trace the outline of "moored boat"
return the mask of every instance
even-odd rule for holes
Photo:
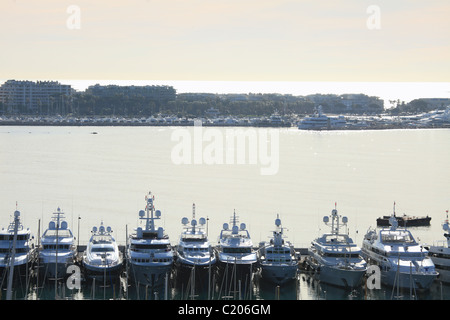
[[[207,232],[205,231],[206,219],[202,217],[198,221],[195,217],[195,204],[193,204],[193,211],[191,221],[186,217],[182,218],[183,231],[180,236],[178,244],[176,246],[176,251],[175,264],[177,272],[177,279],[183,280],[190,283],[191,286],[195,286],[206,287],[210,285],[212,276],[215,270],[216,258],[214,250],[208,238]]]
[[[284,233],[284,229],[281,225],[281,221],[278,217],[275,221],[276,229],[273,233],[273,235],[269,242],[264,242],[260,243],[260,247],[258,250],[258,256],[262,279],[266,280],[275,284],[280,285],[296,279],[298,268],[298,264],[300,256],[295,253],[293,244],[285,240],[283,233]]]
[[[123,264],[123,256],[119,249],[115,239],[112,234],[113,230],[109,226],[105,228],[102,222],[99,228],[93,226],[92,234],[86,249],[83,254],[82,262],[86,275],[90,279],[94,279],[104,280],[107,278],[113,281],[117,280]]]
[[[237,292],[239,284],[241,284],[242,292],[246,292],[253,280],[253,274],[256,270],[257,266],[257,254],[253,247],[253,243],[245,223],[239,224],[238,218],[235,211],[230,221],[231,229],[229,223],[224,223],[219,238],[219,243],[216,249],[217,253],[220,279],[225,288],[225,292]]]
[[[322,282],[341,287],[352,288],[359,286],[367,270],[367,264],[361,255],[361,250],[346,233],[340,232],[341,223],[346,226],[348,218],[339,216],[337,210],[333,208],[331,216],[331,232],[325,233],[320,237],[312,241],[306,259],[306,263],[313,272],[318,280]],[[330,217],[326,216],[322,220],[327,226],[330,221]]]
[[[39,259],[39,265],[43,270],[38,272],[47,279],[62,279],[68,276],[67,272],[67,268],[75,263],[77,251],[75,242],[75,238],[65,219],[64,213],[59,207],[56,212],[53,213],[52,219],[49,223],[48,227],[40,238]]]
[[[400,288],[408,288],[412,290],[428,290],[438,275],[433,262],[428,255],[428,251],[415,240],[412,234],[408,229],[398,227],[398,221],[393,215],[390,220],[391,228],[382,228],[377,230],[369,229],[364,237],[362,249],[364,256],[370,265],[374,265],[379,267],[381,276],[381,282],[388,286]]]
[[[154,200],[154,196],[150,193],[145,197],[146,203],[146,210],[139,210],[139,219],[143,222],[143,226],[136,227],[134,234],[130,235],[127,245],[126,256],[130,268],[127,272],[136,285],[141,285],[153,287],[157,287],[163,285],[165,281],[169,279],[173,265],[174,255],[169,238],[162,227],[156,228],[155,221],[160,219],[161,215],[160,209],[155,211]]]
[[[428,226],[430,225],[431,217],[427,216],[418,217],[414,216],[409,216],[405,214],[402,216],[398,216],[394,215],[394,216],[397,220],[399,226],[405,227],[424,226]],[[391,216],[385,216],[377,218],[377,226],[388,226],[390,225],[390,221]]]
[[[346,120],[344,116],[333,117],[325,115],[322,111],[322,106],[318,106],[315,114],[311,116],[306,117],[300,121],[298,125],[298,129],[303,130],[323,130],[340,129],[344,128],[347,124]]]
[[[0,231],[0,276],[1,284],[4,285],[8,282],[7,276],[11,270],[11,266],[15,267],[12,274],[12,280],[16,280],[28,275],[35,259],[35,251],[34,246],[32,243],[33,237],[29,228],[25,229],[20,220],[20,213],[17,209],[14,213],[14,220],[9,224],[7,228],[3,228]]]
[[[447,283],[450,283],[450,226],[448,218],[448,210],[447,213],[447,217],[442,226],[443,230],[445,231],[444,236],[447,239],[438,242],[428,248],[430,257],[435,265],[436,270],[439,274],[437,280]]]

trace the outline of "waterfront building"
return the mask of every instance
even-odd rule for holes
[[[0,86],[0,103],[4,106],[0,112],[11,114],[13,113],[30,114],[67,114],[70,109],[72,89],[70,85],[65,85],[55,81],[39,81],[35,82],[31,81],[8,80],[4,84]]]

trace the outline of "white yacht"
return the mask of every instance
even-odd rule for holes
[[[91,232],[92,234],[86,249],[83,254],[82,263],[87,277],[91,279],[102,279],[106,278],[116,280],[121,270],[123,263],[123,256],[119,249],[115,239],[112,234],[113,230],[109,226],[105,228],[102,223],[98,229],[95,225]]]
[[[238,218],[235,211],[230,222],[231,226],[227,223],[223,223],[223,228],[220,234],[217,250],[219,273],[223,280],[235,284],[240,281],[243,287],[250,283],[257,266],[257,254],[253,247],[253,243],[244,222],[239,225]]]
[[[173,265],[174,255],[169,238],[162,227],[156,228],[155,224],[155,220],[159,220],[161,216],[160,210],[155,211],[154,202],[154,196],[150,193],[145,197],[146,203],[146,210],[139,211],[139,219],[145,224],[135,229],[136,232],[129,237],[126,252],[126,256],[130,269],[128,273],[131,278],[135,283],[147,286],[155,287],[163,285],[165,281],[170,275]]]
[[[443,224],[442,227],[445,232],[444,236],[447,240],[442,240],[435,244],[429,247],[429,255],[435,265],[436,271],[439,273],[438,280],[446,283],[450,283],[450,229],[448,217],[448,210],[447,212],[447,218]]]
[[[320,237],[311,242],[311,246],[308,250],[308,255],[306,258],[306,263],[312,270],[317,278],[322,282],[337,286],[351,288],[360,285],[367,270],[367,263],[362,257],[361,250],[346,233],[340,232],[341,223],[345,226],[348,221],[347,217],[342,217],[341,221],[337,210],[333,209],[330,217],[326,215],[323,219],[324,223],[328,225],[331,216],[331,232],[325,233]]]
[[[216,257],[212,246],[204,229],[206,223],[206,219],[202,217],[198,221],[195,217],[195,204],[193,204],[193,212],[191,221],[186,217],[182,218],[183,229],[184,229],[180,236],[179,242],[176,247],[176,264],[177,268],[182,275],[189,275],[194,267],[196,271],[208,271],[216,262]]]
[[[268,243],[266,242],[262,242],[258,251],[259,264],[261,268],[261,274],[262,278],[278,285],[281,285],[297,278],[298,264],[300,256],[295,253],[294,246],[289,242],[284,240],[283,232],[284,228],[281,225],[281,221],[278,217],[275,221],[276,229],[273,233],[273,236]]]
[[[429,289],[433,281],[438,275],[435,269],[435,265],[429,256],[427,250],[417,243],[410,231],[405,228],[399,228],[397,219],[393,215],[390,220],[391,227],[375,230],[369,229],[364,237],[362,251],[368,263],[379,267],[381,274],[381,282],[386,285],[399,288],[408,288],[416,290],[425,290]]]
[[[332,117],[326,116],[328,115],[323,114],[322,110],[322,106],[317,106],[317,112],[312,116],[306,117],[300,121],[298,125],[298,129],[305,130],[320,130],[337,129],[344,128],[347,124],[346,120],[344,116]]]
[[[53,214],[52,220],[49,223],[48,229],[43,234],[40,239],[39,258],[39,264],[42,269],[43,267],[43,275],[48,279],[56,279],[65,278],[67,275],[67,267],[75,263],[77,251],[75,242],[75,238],[65,219],[64,214],[59,207]]]
[[[3,285],[7,282],[6,276],[11,265],[14,265],[14,278],[18,280],[18,276],[25,276],[27,272],[32,266],[35,256],[35,251],[34,246],[32,243],[33,238],[29,229],[30,228],[24,229],[24,228],[20,220],[20,212],[16,210],[14,213],[14,219],[7,228],[3,228],[0,231],[0,280]]]

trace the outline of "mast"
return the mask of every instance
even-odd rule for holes
[[[150,194],[152,193],[150,191],[146,198],[145,198],[147,203],[146,208],[147,217],[146,218],[146,230],[151,231],[155,231],[154,218],[154,205],[153,203],[154,199],[154,195]],[[150,217],[149,215],[150,213]]]
[[[7,291],[7,300],[11,300],[12,298],[12,286],[14,271],[15,256],[16,250],[17,235],[19,223],[19,219],[20,213],[17,209],[14,213],[14,233],[13,240],[12,255],[10,261],[10,266],[8,282]]]
[[[57,288],[58,280],[57,282],[58,274],[58,253],[59,237],[59,233],[60,213],[60,208],[58,207],[57,211],[56,234],[55,261],[55,298],[56,300],[58,296],[57,293]]]

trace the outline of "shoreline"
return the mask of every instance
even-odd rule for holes
[[[264,123],[256,124],[251,124],[237,123],[229,124],[223,123],[219,124],[211,123],[202,123],[202,127],[243,127],[266,128],[295,128],[302,131],[344,131],[349,130],[353,131],[376,130],[405,129],[450,129],[450,123],[446,124],[415,125],[398,123],[400,124],[373,124],[366,126],[357,126],[351,125],[337,128],[307,129],[300,129],[295,125],[289,123],[277,124]],[[0,121],[0,126],[36,126],[69,127],[190,127],[195,125],[192,123],[152,123],[130,122],[122,122],[118,123],[110,122],[85,122],[81,123],[77,122],[55,122],[49,121],[45,122],[23,121]]]

